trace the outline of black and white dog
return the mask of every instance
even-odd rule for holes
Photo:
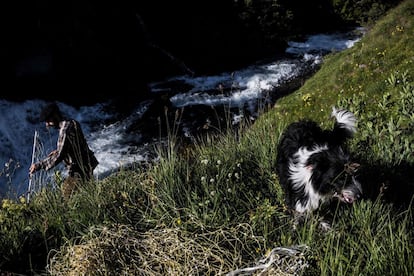
[[[284,190],[287,204],[290,209],[295,210],[296,214],[303,215],[308,214],[319,208],[322,203],[337,197],[342,202],[351,204],[362,195],[362,188],[355,175],[360,164],[351,162],[344,143],[356,133],[356,119],[353,113],[333,107],[332,114],[336,121],[333,130],[322,130],[315,121],[304,120],[290,124],[282,135],[278,146],[277,161],[277,171],[281,185]]]

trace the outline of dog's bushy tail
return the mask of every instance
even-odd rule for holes
[[[351,112],[347,110],[343,109],[338,109],[334,107],[333,106],[331,116],[335,118],[336,121],[334,126],[333,133],[337,140],[338,141],[343,141],[347,139],[352,138],[353,136],[356,132],[356,126],[357,120],[354,114]]]

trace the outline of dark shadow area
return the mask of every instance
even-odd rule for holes
[[[381,196],[385,202],[393,204],[397,209],[404,209],[408,208],[413,198],[414,192],[414,165],[404,162],[396,166],[388,166],[376,163],[372,164],[362,160],[361,165],[359,179],[362,185],[365,199],[370,199],[374,200]]]

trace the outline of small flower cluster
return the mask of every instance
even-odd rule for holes
[[[404,31],[404,27],[399,25],[398,25],[394,28],[396,29],[391,32],[392,35],[396,35],[398,33],[403,33]]]
[[[213,201],[222,200],[226,201],[228,198],[228,194],[235,194],[235,187],[234,182],[240,182],[242,177],[241,163],[237,163],[235,167],[229,172],[229,168],[226,168],[223,161],[219,159],[217,160],[210,160],[205,158],[200,160],[200,164],[205,167],[204,170],[205,174],[200,177],[201,184],[204,188],[204,192],[208,194],[208,198],[205,202],[199,203],[199,206],[204,206],[208,205]],[[218,185],[221,188],[217,188]]]
[[[312,95],[309,93],[307,93],[302,96],[302,101],[303,101],[305,106],[310,106],[312,103]]]

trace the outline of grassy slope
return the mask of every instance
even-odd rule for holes
[[[259,120],[240,135],[231,132],[219,139],[208,140],[177,153],[172,139],[170,148],[162,152],[159,163],[144,170],[124,171],[84,187],[66,203],[62,202],[59,190],[40,192],[29,204],[4,201],[0,209],[0,271],[12,271],[25,274],[32,270],[44,272],[46,261],[49,265],[47,272],[53,275],[68,275],[92,272],[99,275],[219,275],[239,268],[252,266],[256,260],[269,253],[272,248],[306,245],[302,252],[285,255],[283,249],[274,252],[279,264],[269,267],[269,275],[291,275],[304,269],[304,264],[308,264],[307,275],[409,275],[414,269],[413,222],[412,213],[406,210],[394,210],[394,201],[390,204],[374,197],[384,183],[391,187],[398,184],[411,192],[413,164],[413,79],[414,46],[412,42],[414,1],[406,1],[377,23],[361,41],[351,49],[327,57],[321,69],[296,92],[279,100],[274,108],[262,115]],[[364,200],[335,214],[335,230],[324,234],[317,230],[317,216],[293,232],[284,204],[274,167],[278,137],[289,122],[305,117],[313,119],[328,127],[332,120],[328,120],[332,104],[347,108],[356,113],[359,120],[359,131],[352,143],[352,148],[364,164],[365,183],[372,185],[372,200]],[[407,203],[412,194],[405,193]]]
[[[413,11],[413,1],[406,1],[390,12],[390,15],[377,22],[374,28],[370,29],[363,39],[350,49],[326,57],[322,68],[296,92],[278,101],[274,111],[264,116],[263,121],[273,116],[274,120],[292,121],[302,117],[309,117],[323,123],[329,115],[331,106],[336,105],[340,98],[351,98],[356,94],[367,94],[370,99],[369,108],[375,109],[378,101],[389,88],[385,82],[392,73],[408,71],[412,75],[414,70]]]
[[[364,165],[365,169],[369,195],[375,195],[381,185],[389,185],[394,194],[390,197],[401,196],[406,201],[410,200],[408,192],[414,189],[413,179],[414,149],[414,94],[413,90],[414,82],[414,1],[405,1],[376,24],[354,47],[339,53],[332,54],[325,58],[322,68],[296,92],[279,100],[271,111],[261,117],[254,129],[260,128],[267,124],[282,122],[285,125],[301,118],[307,118],[317,120],[323,127],[330,128],[333,121],[329,119],[332,106],[337,106],[351,110],[357,115],[359,130],[351,145],[355,154]]]

